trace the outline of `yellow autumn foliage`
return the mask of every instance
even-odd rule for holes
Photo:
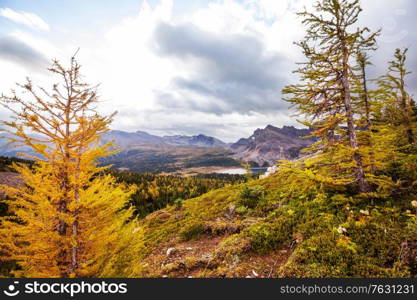
[[[12,273],[17,277],[111,277],[131,275],[136,266],[130,264],[140,245],[140,230],[133,216],[133,209],[128,205],[131,195],[136,191],[136,187],[118,183],[112,176],[104,174],[107,167],[100,167],[97,162],[101,158],[111,154],[111,144],[100,145],[99,140],[100,135],[107,131],[113,116],[103,117],[96,112],[94,106],[98,102],[96,88],[80,82],[79,66],[73,57],[69,70],[62,67],[56,60],[50,70],[57,75],[63,83],[54,85],[51,94],[42,89],[44,95],[40,96],[30,81],[20,86],[32,99],[20,99],[14,91],[12,96],[1,96],[0,103],[13,112],[14,122],[2,122],[12,136],[11,140],[30,147],[36,155],[31,156],[36,162],[32,168],[26,165],[13,165],[25,184],[15,188],[4,186],[0,187],[12,200],[8,200],[9,215],[0,219],[0,261],[15,261],[20,267]]]

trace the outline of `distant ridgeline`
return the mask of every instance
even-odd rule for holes
[[[228,144],[216,138],[204,135],[188,136],[177,135],[160,137],[140,131],[134,132],[128,132],[115,130],[105,133],[102,137],[103,144],[113,140],[119,151],[117,154],[102,160],[102,164],[112,164],[114,169],[120,169],[137,172],[148,172],[156,174],[165,173],[174,173],[188,169],[220,167],[227,168],[240,167],[242,162],[250,163],[252,167],[267,167],[275,165],[278,160],[294,160],[302,156],[301,150],[311,145],[314,140],[305,137],[310,135],[310,129],[300,129],[290,126],[279,128],[269,125],[263,129],[257,129],[250,137],[240,139],[235,143]],[[18,152],[28,152],[28,149],[20,148],[14,148],[4,144],[0,141],[0,155],[11,156],[16,156]],[[197,173],[210,173],[208,170],[202,169]]]
[[[306,137],[310,136],[311,131],[307,129],[300,129],[290,126],[279,128],[269,125],[264,129],[257,129],[250,137],[241,139],[235,143],[228,144],[214,138],[203,135],[191,136],[171,136],[159,137],[143,132],[136,132],[112,131],[103,136],[103,142],[114,141],[121,151],[114,156],[107,158],[105,162],[114,164],[115,168],[120,168],[138,172],[149,172],[157,174],[162,172],[171,173],[181,170],[193,168],[216,167],[240,167],[242,162],[250,163],[252,167],[266,167],[275,165],[278,160],[293,160],[301,157],[301,150],[311,145],[315,140]]]

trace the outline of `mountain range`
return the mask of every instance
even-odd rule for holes
[[[313,140],[305,137],[310,135],[309,129],[300,129],[290,126],[279,128],[269,125],[263,129],[257,129],[249,138],[242,138],[234,143],[225,143],[219,139],[201,134],[193,136],[178,135],[172,136],[156,136],[143,131],[131,132],[116,130],[109,131],[102,136],[102,142],[106,143],[112,141],[121,152],[104,160],[108,163],[113,164],[115,168],[123,169],[140,172],[165,173],[174,173],[187,168],[196,172],[206,172],[208,168],[221,168],[240,167],[242,162],[248,162],[255,166],[273,166],[277,160],[286,159],[296,159],[300,157],[300,150],[312,144]],[[0,155],[15,156],[17,152],[28,149],[12,148],[0,140]]]
[[[201,134],[194,136],[188,136],[180,135],[159,137],[159,136],[152,135],[146,132],[140,131],[130,133],[128,132],[114,130],[104,134],[102,138],[103,142],[107,142],[114,140],[115,144],[122,150],[134,146],[172,146],[187,147],[220,148],[227,148],[229,145],[218,139]]]

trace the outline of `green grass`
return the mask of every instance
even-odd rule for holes
[[[307,189],[291,189],[287,178],[278,173],[263,180],[257,180],[212,191],[197,198],[185,200],[180,208],[172,206],[152,214],[142,221],[144,228],[144,246],[139,256],[144,258],[159,246],[169,242],[173,244],[191,240],[197,240],[210,233],[206,226],[214,222],[232,223],[247,224],[232,235],[226,233],[216,251],[220,254],[219,268],[223,268],[221,259],[225,259],[229,252],[249,256],[259,253],[265,255],[277,250],[290,249],[290,256],[286,263],[280,266],[279,273],[281,277],[417,277],[417,270],[414,263],[404,256],[404,242],[415,240],[417,235],[417,218],[410,204],[413,194],[408,197],[380,199],[371,202],[362,198],[340,190],[328,189],[321,190],[312,186]],[[244,209],[235,209],[243,206],[242,196],[248,196],[250,205]],[[415,253],[416,249],[409,248],[407,253]],[[231,208],[236,210],[229,216]]]

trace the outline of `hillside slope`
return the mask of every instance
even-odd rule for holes
[[[23,184],[23,182],[18,174],[11,172],[1,172],[0,170],[0,185],[3,185],[12,187],[16,187]],[[4,195],[2,191],[0,191],[0,197],[1,199]]]
[[[182,205],[172,206],[149,215],[141,223],[140,233],[142,245],[138,258],[140,272],[134,276],[147,277],[404,277],[417,276],[417,232],[416,211],[410,204],[416,195],[399,199],[380,200],[377,205],[369,205],[369,201],[345,192],[329,189],[323,193],[309,176],[303,177],[287,169],[262,180],[254,180],[249,183],[231,186],[210,192],[197,198],[184,201]],[[296,185],[290,183],[297,179]]]

